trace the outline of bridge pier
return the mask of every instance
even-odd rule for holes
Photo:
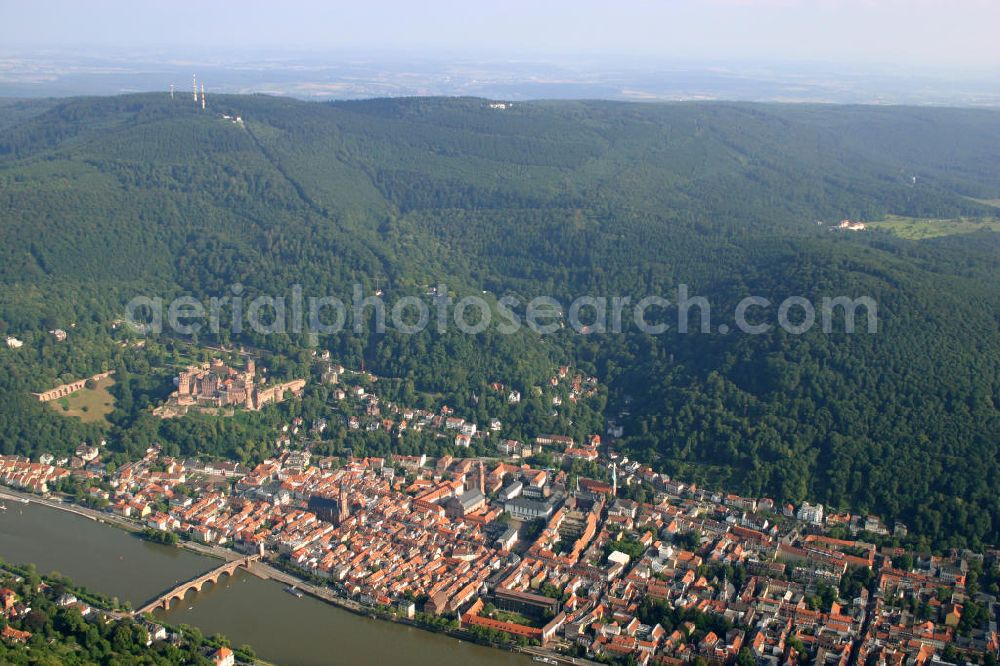
[[[174,587],[133,613],[134,616],[140,616],[153,611],[158,608],[169,610],[171,604],[175,599],[182,602],[188,591],[193,589],[197,593],[201,591],[207,582],[217,584],[223,573],[231,577],[238,568],[250,569],[252,563],[260,559],[260,555],[253,555],[241,559],[227,562],[196,578]]]

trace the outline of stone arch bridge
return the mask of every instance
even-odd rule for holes
[[[153,611],[159,607],[167,611],[174,600],[182,600],[189,591],[200,592],[207,583],[217,584],[223,575],[232,576],[237,569],[241,567],[251,571],[251,565],[260,559],[260,555],[253,555],[227,562],[196,578],[180,584],[165,592],[134,612],[136,617]]]

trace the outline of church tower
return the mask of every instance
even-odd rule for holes
[[[346,482],[342,482],[340,486],[338,504],[339,516],[338,521],[339,525],[344,523],[348,520],[350,513],[349,503]]]

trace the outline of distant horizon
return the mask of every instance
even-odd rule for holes
[[[173,83],[183,88],[191,73],[198,72],[213,92],[262,92],[306,99],[359,99],[406,96],[478,96],[502,99],[602,99],[642,101],[713,100],[1000,107],[1000,42],[993,33],[1000,21],[1000,5],[983,0],[626,0],[612,4],[592,0],[463,4],[445,0],[429,0],[418,5],[389,0],[373,0],[364,4],[299,0],[279,6],[258,0],[204,5],[187,0],[164,4],[133,3],[122,0],[41,0],[29,4],[0,0],[0,97],[70,96],[160,90]]]
[[[408,100],[445,100],[449,101],[474,100],[493,103],[506,103],[509,109],[518,104],[603,103],[629,105],[735,105],[836,107],[841,106],[979,111],[995,113],[1000,112],[1000,104],[979,106],[938,104],[841,102],[823,102],[786,100],[782,101],[729,98],[697,99],[661,99],[645,100],[602,97],[540,97],[515,100],[511,99],[468,94],[380,95],[361,97],[305,97],[275,92],[222,92],[206,93],[210,102],[213,97],[238,97],[261,96],[294,101],[306,104],[329,104]],[[67,101],[79,99],[169,95],[170,90],[141,90],[105,93],[24,96],[4,94],[0,86],[0,103],[27,103],[46,100]],[[191,96],[191,90],[175,86],[175,95],[179,98]]]
[[[70,47],[15,49],[0,46],[0,97],[64,97],[164,91],[172,84],[184,91],[195,73],[212,93],[261,93],[316,100],[357,99],[417,96],[463,97],[468,96],[517,101],[556,99],[602,99],[624,101],[724,101],[926,105],[964,107],[1000,107],[1000,74],[968,71],[959,78],[932,71],[907,73],[892,65],[842,65],[819,61],[743,60],[621,57],[617,59],[564,55],[549,58],[447,57],[434,53],[409,53],[385,50],[362,53],[331,49],[320,51],[274,48],[261,51],[237,48],[182,48],[180,53],[155,47],[132,49],[120,47],[87,50],[84,56]]]
[[[223,63],[288,61],[326,63],[334,59],[352,62],[367,62],[405,59],[427,62],[541,64],[562,67],[582,67],[595,65],[632,68],[639,67],[714,66],[726,68],[778,67],[805,70],[813,69],[834,70],[865,74],[900,74],[910,76],[948,76],[970,78],[996,74],[1000,63],[974,62],[955,67],[947,62],[916,63],[899,59],[842,58],[818,55],[806,57],[767,53],[740,55],[720,53],[643,53],[623,49],[599,52],[537,49],[513,53],[497,48],[469,49],[439,45],[416,47],[374,45],[363,49],[332,45],[306,46],[291,44],[237,44],[225,45],[181,43],[173,44],[109,44],[98,41],[86,41],[21,44],[14,40],[0,41],[0,58],[25,58],[42,55],[71,56],[81,62],[111,58],[134,57],[170,64],[205,62]],[[0,4],[0,21],[4,18]]]

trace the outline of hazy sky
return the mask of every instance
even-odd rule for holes
[[[611,54],[663,58],[801,60],[860,63],[900,63],[915,66],[940,65],[957,71],[1000,66],[1000,0],[506,0],[502,2],[471,0],[244,1],[240,2],[176,0],[0,0],[0,49],[9,53],[19,48],[91,44],[107,47],[165,46],[230,49],[257,47],[370,51],[389,49],[431,55],[445,51],[475,57],[508,56],[512,58]]]

